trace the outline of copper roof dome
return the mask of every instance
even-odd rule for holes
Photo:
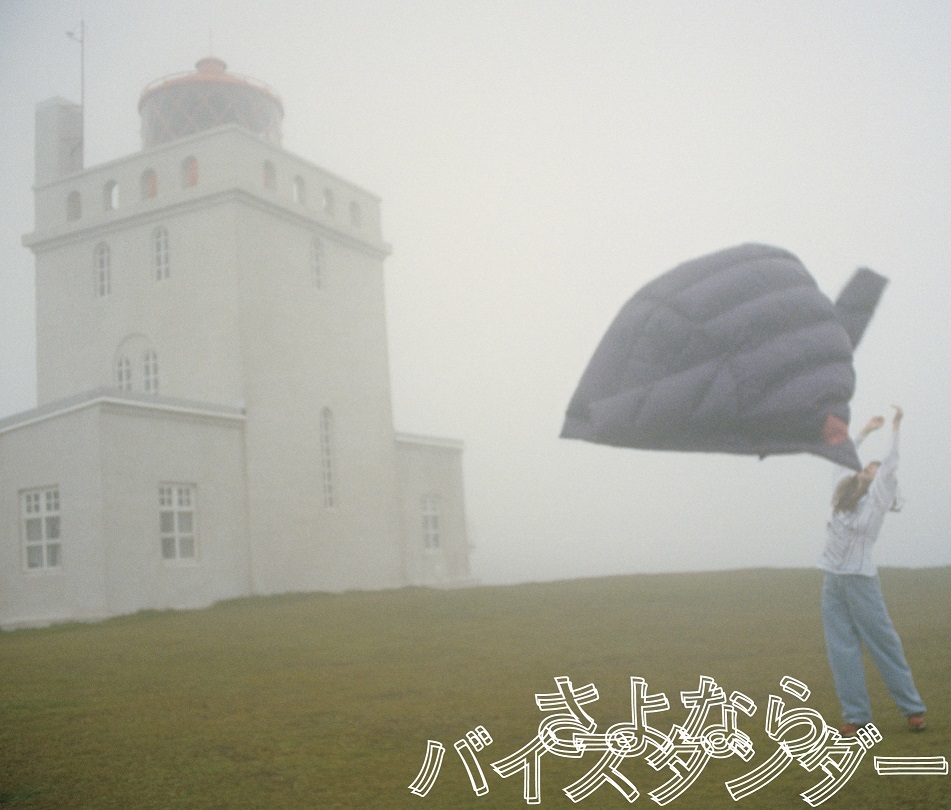
[[[276,144],[280,144],[283,107],[278,95],[265,84],[227,71],[226,63],[216,57],[207,57],[198,61],[194,72],[174,74],[154,81],[143,90],[139,103],[142,125],[143,147],[150,147],[226,124],[237,124]]]

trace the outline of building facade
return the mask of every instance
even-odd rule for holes
[[[281,101],[269,87],[229,72],[218,59],[204,59],[195,71],[154,82],[142,94],[143,150],[89,169],[82,167],[81,110],[58,98],[37,106],[36,224],[23,241],[36,254],[37,409],[0,420],[0,624],[11,626],[96,618],[146,609],[189,608],[248,594],[460,584],[469,578],[459,441],[395,434],[392,420],[383,277],[389,246],[382,237],[378,197],[280,147]]]

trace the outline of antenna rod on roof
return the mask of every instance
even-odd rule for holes
[[[84,143],[85,99],[85,50],[84,21],[81,17],[79,24],[79,30],[78,34],[74,31],[67,32],[68,37],[79,43],[80,47],[80,135],[79,149],[84,150]]]

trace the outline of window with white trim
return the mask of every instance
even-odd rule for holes
[[[132,388],[132,367],[129,358],[124,355],[118,358],[116,365],[116,377],[117,387],[123,391],[130,391]]]
[[[329,408],[324,408],[320,414],[320,440],[321,462],[322,490],[323,506],[327,509],[332,509],[336,506],[335,465],[335,453],[334,420],[333,415]]]
[[[21,507],[24,565],[26,570],[37,571],[61,568],[61,544],[60,503],[58,487],[47,487],[21,492]]]
[[[169,278],[170,272],[169,245],[169,236],[166,227],[158,227],[153,231],[152,238],[152,244],[154,277],[156,281],[160,281]]]
[[[164,483],[159,486],[159,516],[161,551],[162,559],[166,561],[188,561],[197,559],[197,526],[196,515],[197,503],[195,486],[191,484],[175,483]]]
[[[311,281],[314,288],[320,289],[323,285],[323,245],[321,239],[316,236],[312,238],[310,246],[310,259]]]
[[[116,181],[110,180],[103,186],[103,207],[105,211],[110,211],[117,210],[119,206],[119,186]]]
[[[159,392],[159,377],[157,355],[153,349],[147,349],[143,356],[143,385],[145,392],[156,394]]]
[[[438,496],[432,495],[424,495],[421,499],[421,522],[423,546],[425,550],[433,551],[439,549],[441,545],[440,524],[440,505]]]
[[[111,294],[111,251],[107,243],[103,242],[97,245],[94,251],[94,278],[95,290],[97,297],[105,297]]]

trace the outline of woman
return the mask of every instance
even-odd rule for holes
[[[895,405],[895,409],[891,446],[883,461],[870,463],[862,470],[841,480],[835,490],[832,515],[827,525],[827,538],[820,566],[825,572],[822,600],[822,612],[827,652],[845,724],[841,729],[842,736],[854,736],[860,727],[872,722],[871,706],[865,679],[862,650],[864,644],[898,707],[906,717],[910,731],[923,731],[926,726],[924,705],[917,691],[898,636],[887,613],[871,552],[885,517],[896,498],[899,432],[904,411]],[[857,447],[865,437],[883,425],[885,420],[879,416],[869,421],[856,440]]]

